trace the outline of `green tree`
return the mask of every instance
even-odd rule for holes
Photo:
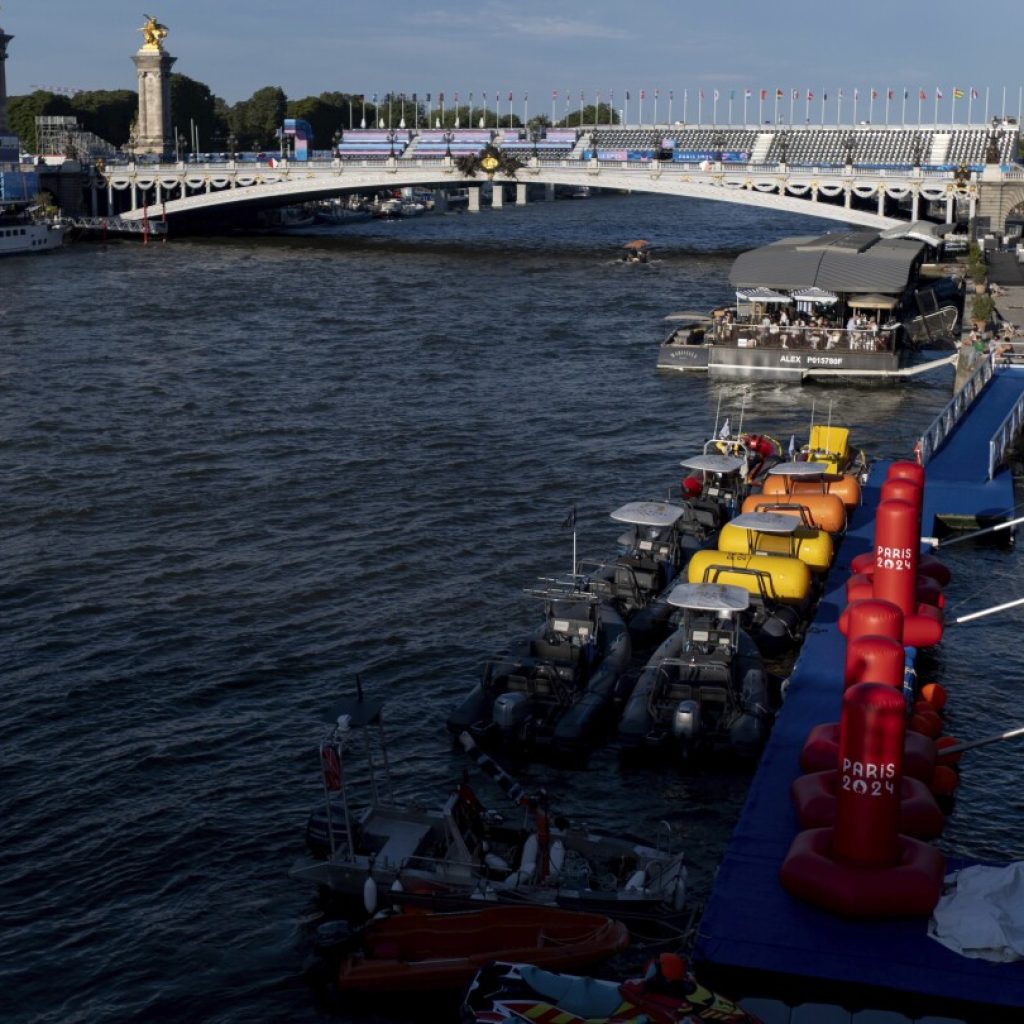
[[[310,124],[313,134],[314,148],[327,149],[331,144],[335,131],[342,126],[341,115],[338,107],[318,97],[308,97],[301,99],[287,102],[286,117],[305,120]]]
[[[71,99],[72,110],[83,128],[115,146],[121,147],[127,142],[131,126],[137,115],[138,99],[136,92],[129,90],[96,90],[76,93]]]
[[[247,100],[240,101],[231,107],[229,118],[230,128],[236,137],[240,148],[256,147],[262,149],[275,148],[278,143],[278,132],[282,127],[288,100],[280,87],[269,86],[258,90]]]
[[[579,109],[569,112],[558,124],[562,127],[572,127],[615,124],[619,123],[618,113],[611,108],[608,104],[600,103],[596,107],[592,104],[585,106],[581,113]]]
[[[187,145],[191,144],[193,124],[198,136],[201,150],[224,149],[227,143],[214,145],[215,138],[220,143],[225,140],[230,130],[227,107],[222,100],[214,95],[208,86],[185,75],[175,73],[170,76],[172,135],[180,133]]]
[[[36,116],[69,116],[74,114],[69,98],[44,90],[37,90],[29,95],[10,97],[8,101],[8,119],[10,130],[19,136],[21,148],[24,152],[38,153],[38,148],[35,123]]]

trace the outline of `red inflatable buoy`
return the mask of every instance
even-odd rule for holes
[[[838,722],[821,724],[811,729],[800,756],[800,770],[807,773],[837,768],[838,762],[839,736],[840,726]],[[935,742],[920,733],[907,732],[904,739],[903,758],[904,774],[930,784],[935,768],[937,755]]]

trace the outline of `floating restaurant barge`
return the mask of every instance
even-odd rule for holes
[[[913,224],[883,232],[861,230],[787,239],[739,255],[729,274],[738,299],[734,310],[717,310],[710,315],[679,315],[683,322],[659,348],[658,369],[709,373],[717,377],[799,381],[810,377],[873,381],[890,380],[946,361],[912,367],[921,348],[951,348],[963,308],[963,286],[937,265],[925,263],[928,248],[940,249],[939,225]]]
[[[928,936],[928,914],[909,914],[886,918],[835,913],[791,894],[780,879],[802,833],[790,789],[799,777],[810,730],[839,719],[844,700],[844,640],[839,621],[850,599],[847,587],[851,573],[873,558],[876,522],[883,518],[879,501],[888,466],[876,464],[865,489],[865,503],[852,517],[814,624],[808,635],[736,828],[728,846],[699,929],[694,961],[706,984],[728,984],[745,1006],[769,1024],[900,1020],[1018,1022],[1024,1018],[1024,961],[998,963],[959,955]],[[920,529],[933,535],[947,511],[959,520],[999,508],[1008,514],[1014,505],[1012,472],[1002,461],[1019,430],[1024,407],[1024,369],[985,363],[922,437],[917,447],[926,470]],[[969,866],[950,861],[947,871]],[[904,765],[910,771],[909,744]]]

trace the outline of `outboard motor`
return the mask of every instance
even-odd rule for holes
[[[675,710],[672,721],[672,732],[676,738],[692,744],[697,740],[701,729],[701,721],[700,706],[698,702],[690,699],[680,701]]]
[[[530,717],[530,698],[528,694],[520,692],[506,692],[498,696],[494,701],[492,713],[492,720],[504,737],[508,738],[519,734]]]

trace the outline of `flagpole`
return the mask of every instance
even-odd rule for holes
[[[733,92],[731,89],[730,96],[728,102],[728,122],[730,126],[732,125],[733,115]]]
[[[638,99],[638,124],[643,125],[643,109],[644,91],[641,88]]]
[[[528,121],[528,93],[524,93],[524,114],[523,123],[524,129],[527,125]]]
[[[838,128],[842,122],[842,113],[841,115],[843,96],[843,91],[840,87],[837,92],[837,117],[836,124]]]
[[[748,106],[748,97],[745,90],[744,97],[743,116],[743,120],[744,128],[748,126],[747,112]]]
[[[952,91],[951,104],[951,117],[950,121],[951,125],[956,124],[955,113],[955,108],[957,97],[957,89],[955,86]]]
[[[761,91],[759,92],[758,115],[758,125],[760,126],[763,122],[763,108],[764,98]]]
[[[557,94],[557,90],[553,90],[552,95],[552,109],[551,124],[554,125],[556,121],[556,110]]]
[[[934,119],[933,123],[934,127],[938,128],[939,91],[937,89],[935,93],[934,108]]]
[[[970,126],[972,122],[972,113],[974,93],[975,91],[973,86],[969,88],[968,97],[968,102],[967,125]]]
[[[876,90],[872,87],[869,93],[869,111],[868,122],[871,123],[873,122],[873,105],[874,103]]]
[[[684,88],[683,103],[683,121],[685,125],[687,118],[688,92],[688,89]]]
[[[1005,120],[1006,108],[1006,89],[1005,84],[1002,89],[1002,101],[1001,118]]]
[[[778,88],[775,92],[774,110],[773,119],[773,123],[777,125],[778,123],[778,102],[780,97]]]
[[[906,119],[905,112],[906,108],[907,94],[907,90],[904,86],[903,92],[903,96],[901,110],[901,127],[905,127]]]
[[[673,122],[672,114],[673,104],[673,90],[670,90],[669,94],[668,113],[668,117],[669,125],[671,126]]]
[[[715,89],[713,95],[713,114],[712,125],[717,126],[717,105],[719,97],[719,93],[718,89]]]
[[[853,125],[856,125],[857,119],[857,109],[859,97],[859,89],[855,87],[853,97],[853,117],[852,121]]]
[[[918,104],[919,108],[918,115],[918,126],[920,127],[922,123],[923,90],[919,89],[918,94]]]
[[[986,124],[988,123],[989,97],[989,87],[986,87],[985,94],[984,116],[983,123]]]
[[[794,122],[793,119],[793,114],[795,94],[795,90],[791,89],[790,94],[789,119],[789,125],[792,126]]]
[[[702,115],[703,93],[703,88],[698,93],[698,109],[697,122],[698,128],[702,123]]]
[[[886,90],[885,117],[885,125],[889,126],[889,116],[891,93],[890,89],[887,85]]]
[[[657,125],[658,122],[657,117],[657,113],[659,94],[659,90],[656,88],[654,96],[653,125]]]
[[[826,111],[827,93],[823,87],[822,93],[821,108],[821,125],[823,128],[825,121]]]

